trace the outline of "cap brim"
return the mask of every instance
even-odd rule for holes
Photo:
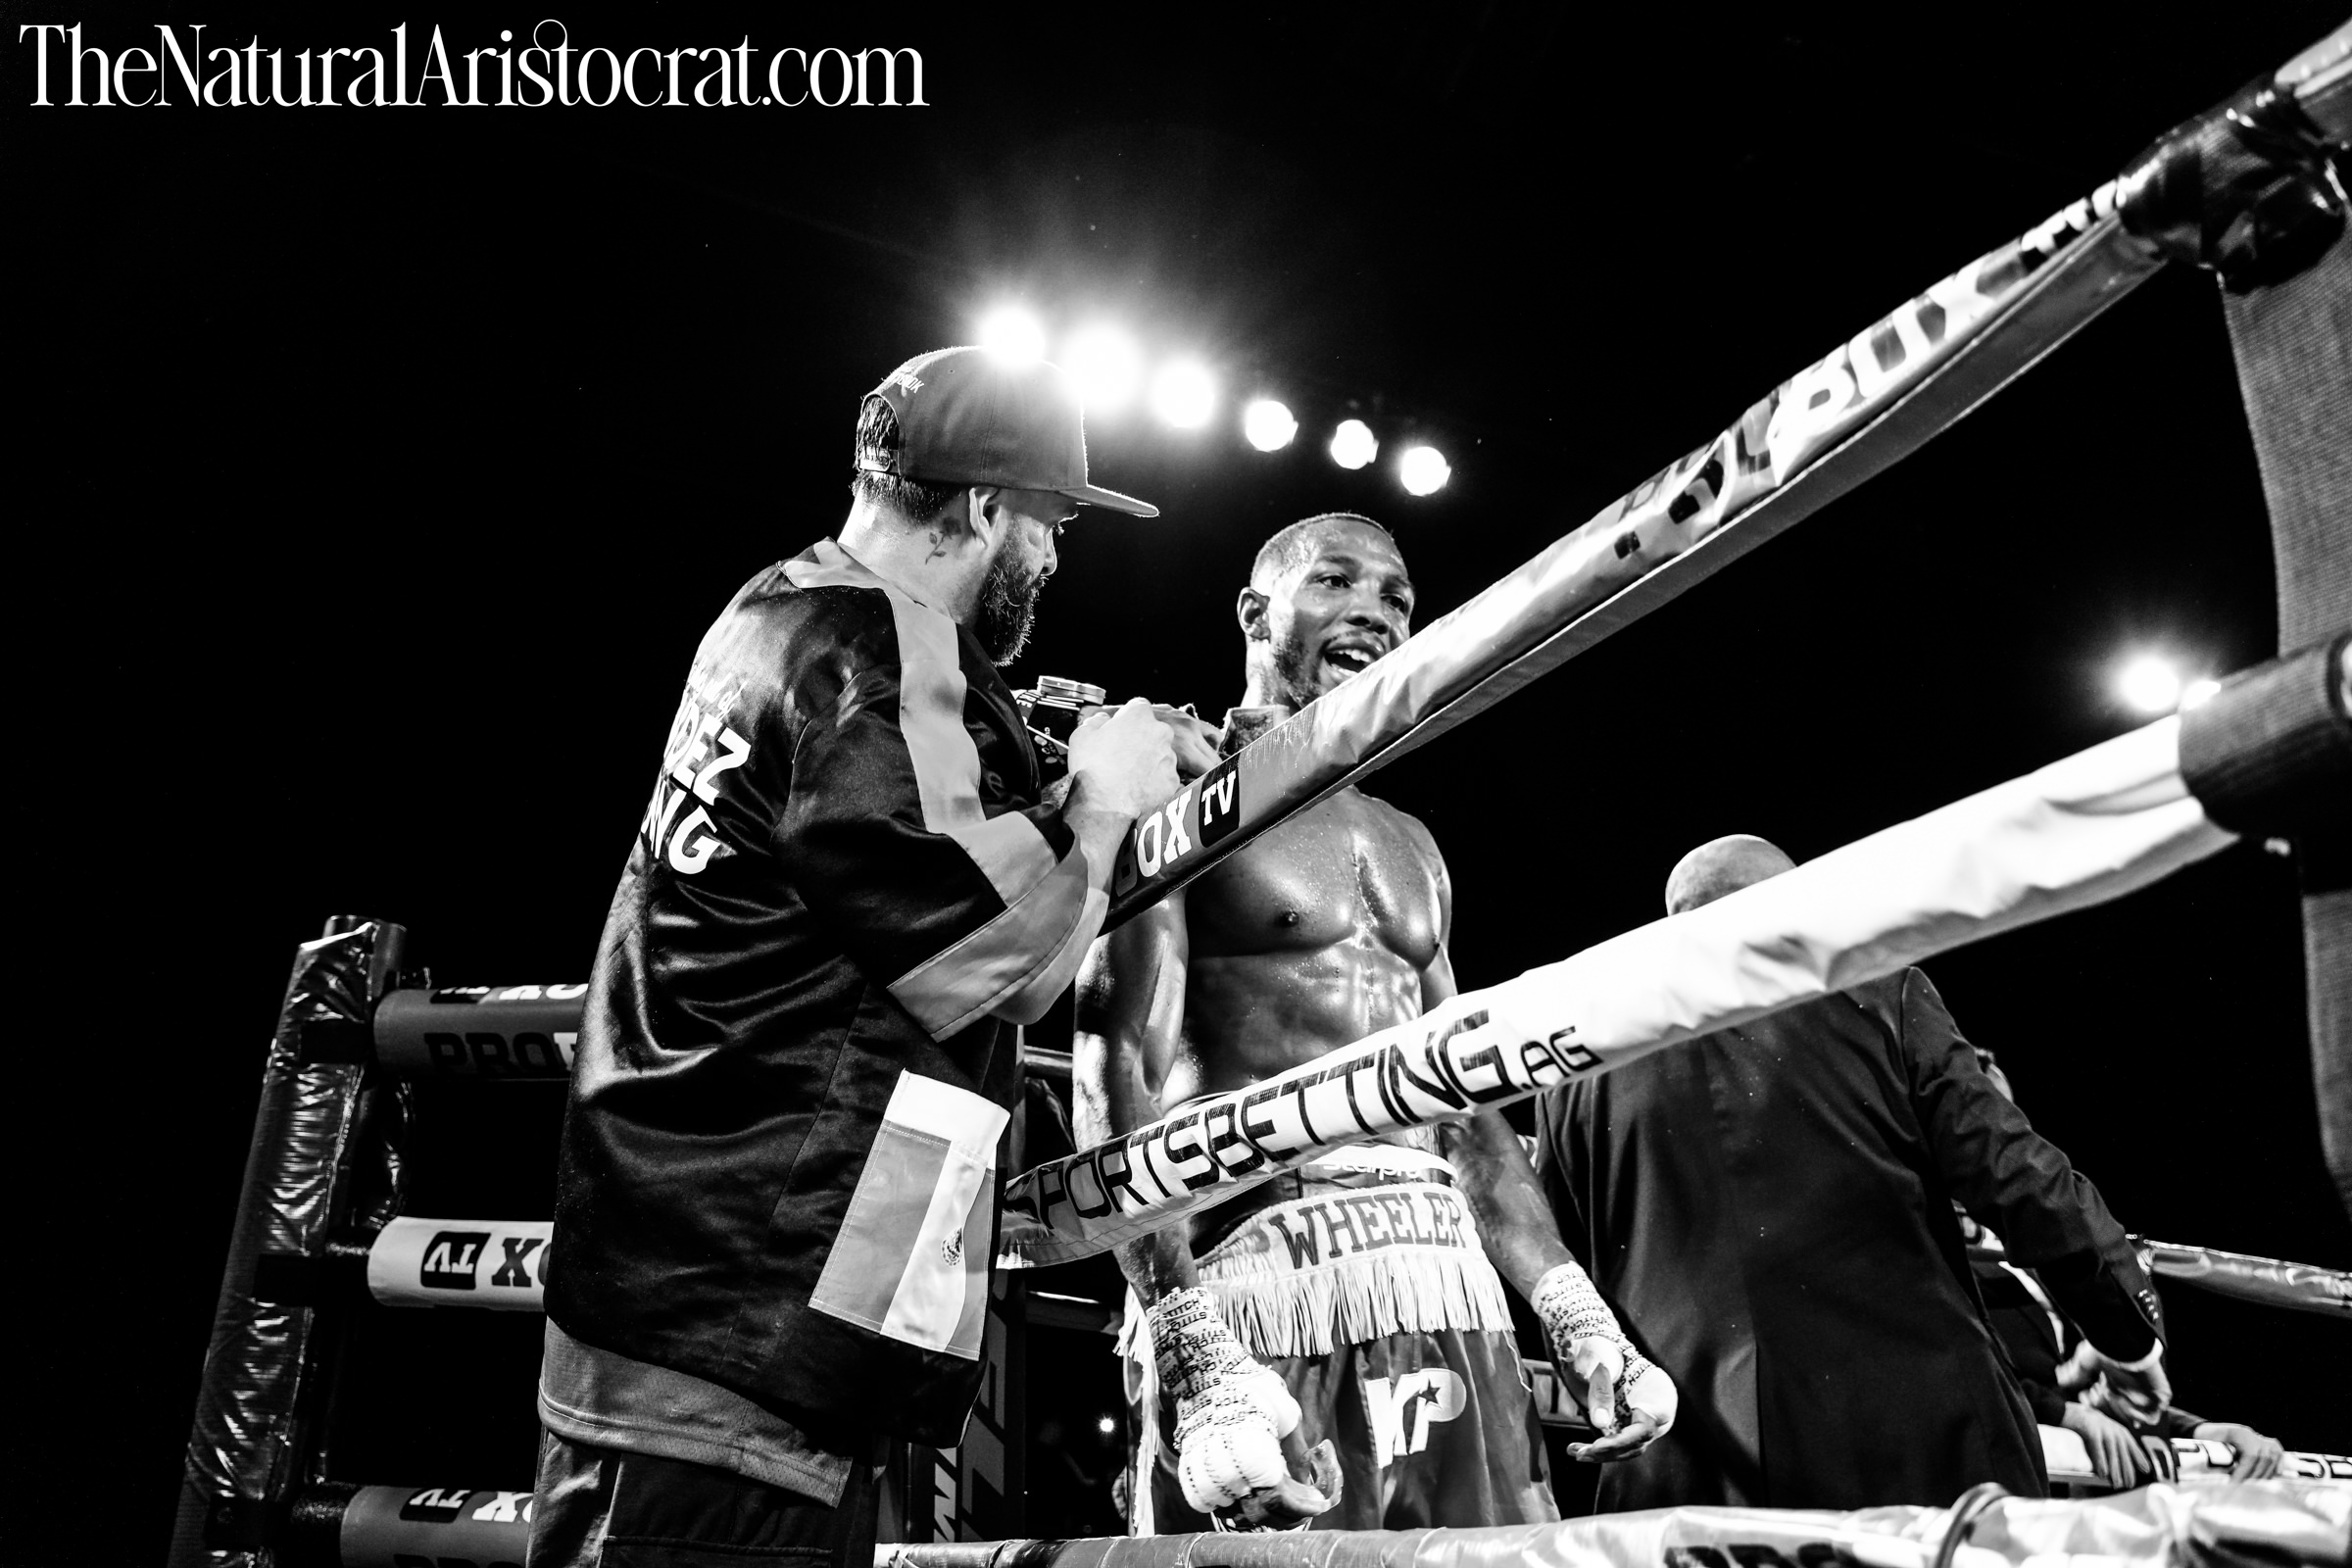
[[[1078,503],[1101,507],[1138,517],[1156,517],[1160,510],[1150,504],[1111,490],[1089,484],[1061,488],[1056,492]]]

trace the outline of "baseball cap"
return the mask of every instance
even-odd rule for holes
[[[883,398],[896,416],[902,436],[894,472],[914,481],[1053,491],[1078,502],[1145,517],[1159,515],[1154,506],[1088,482],[1080,395],[1069,373],[1043,360],[1015,362],[975,347],[950,347],[914,357],[896,368],[867,396]]]

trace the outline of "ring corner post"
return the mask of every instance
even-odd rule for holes
[[[2268,510],[2275,561],[2280,655],[2288,654],[2352,627],[2352,544],[2344,519],[2352,514],[2352,323],[2344,303],[2352,297],[2352,233],[2340,233],[2313,265],[2290,277],[2243,292],[2219,289]],[[2352,832],[2339,827],[2331,837],[2318,832],[2295,843],[2300,877],[2309,1034],[2324,1156],[2346,1214],[2352,1216]],[[2338,125],[2352,121],[2352,83],[2339,89]]]
[[[319,1357],[317,1309],[302,1291],[257,1290],[256,1274],[266,1256],[299,1265],[321,1254],[338,1212],[361,1098],[374,1074],[364,1051],[355,1062],[348,1044],[367,1029],[372,1009],[401,962],[406,931],[395,923],[360,916],[330,916],[319,939],[299,946],[270,1049],[188,1442],[168,1562],[172,1568],[268,1568],[278,1528],[310,1467],[312,1391]]]

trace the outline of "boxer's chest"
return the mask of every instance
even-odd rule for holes
[[[1436,957],[1441,934],[1439,868],[1398,812],[1350,789],[1271,830],[1194,886],[1188,896],[1194,953],[1204,956],[1311,951],[1353,944],[1379,948],[1419,969]]]

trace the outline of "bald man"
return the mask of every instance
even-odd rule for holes
[[[2166,1398],[2154,1292],[2097,1191],[1990,1085],[1928,978],[1915,967],[1645,1057],[1543,1097],[1536,1166],[1567,1238],[1641,1348],[1681,1389],[1677,1424],[1642,1454],[1602,1473],[1598,1504],[1603,1511],[1693,1504],[1849,1508],[1890,1503],[1946,1504],[1975,1482],[1995,1481],[2021,1495],[2048,1494],[2034,1419],[1991,1331],[1973,1281],[1953,1200],[2009,1238],[2013,1257],[2035,1268],[2105,1357],[2113,1388],[2154,1409]],[[1765,840],[1741,834],[1704,844],[1674,867],[1665,895],[1671,915],[1790,869],[1790,858]]]

